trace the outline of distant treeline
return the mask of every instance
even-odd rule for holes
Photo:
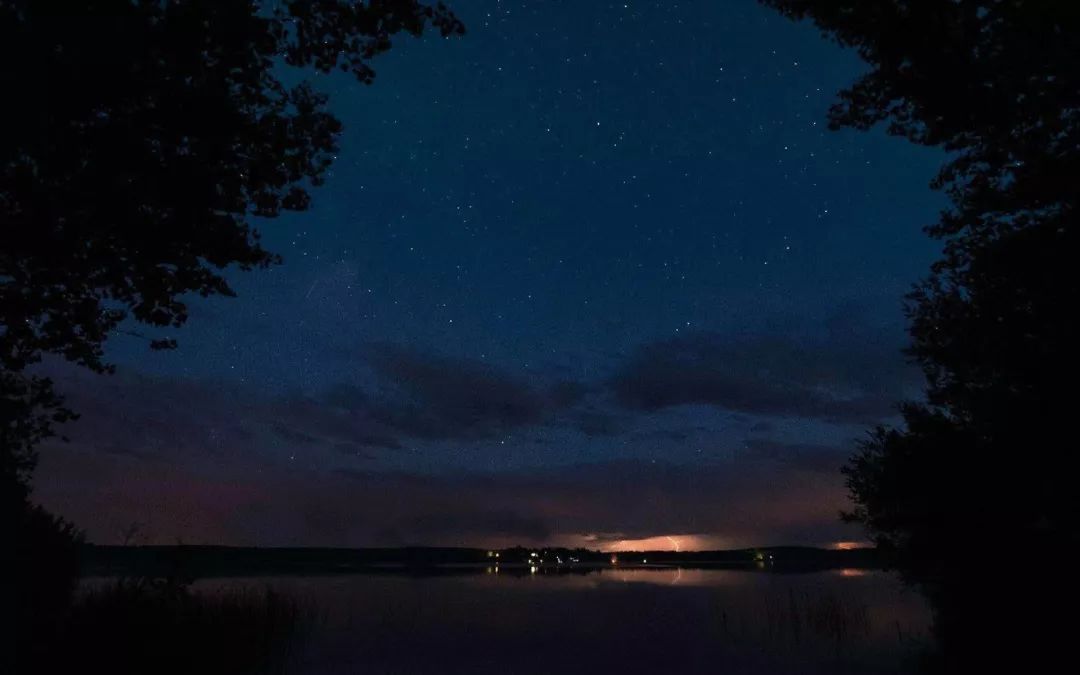
[[[581,549],[519,547],[495,550],[458,547],[336,548],[269,548],[187,545],[163,546],[104,546],[87,544],[81,550],[82,573],[89,576],[141,576],[192,579],[205,577],[355,573],[455,574],[482,573],[489,567],[498,565],[503,570],[537,568],[546,571],[594,570],[599,567],[641,567],[674,566],[694,568],[715,567],[784,572],[850,568],[874,568],[883,566],[876,549],[833,550],[808,547],[773,547],[720,551],[678,552],[674,551],[610,552]]]

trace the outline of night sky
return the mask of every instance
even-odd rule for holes
[[[119,372],[108,378],[49,364],[82,420],[63,429],[72,441],[45,446],[34,495],[83,527],[93,542],[117,542],[126,526],[139,523],[138,541],[275,545],[515,544],[539,543],[696,548],[853,540],[862,533],[836,519],[846,502],[840,465],[869,426],[894,418],[897,400],[918,395],[920,379],[904,361],[901,295],[928,267],[938,249],[922,232],[944,202],[926,186],[943,157],[884,134],[827,130],[826,108],[862,68],[855,55],[747,0],[704,3],[453,0],[469,32],[463,39],[402,39],[374,64],[379,76],[370,88],[341,75],[313,77],[346,127],[337,162],[310,211],[258,223],[267,248],[284,255],[284,264],[269,271],[230,274],[238,299],[191,299],[191,318],[174,353],[151,352],[136,336],[116,334],[107,350]]]

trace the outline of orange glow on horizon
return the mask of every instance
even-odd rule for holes
[[[672,534],[670,535],[659,535],[647,538],[615,540],[600,546],[603,550],[611,552],[651,551],[669,551],[682,552],[721,549],[726,547],[721,538],[708,535],[682,534]]]
[[[869,544],[864,542],[850,541],[840,541],[829,544],[828,548],[835,550],[852,550],[869,547]]]

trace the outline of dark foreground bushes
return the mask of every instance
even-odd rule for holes
[[[100,587],[80,592],[52,634],[39,637],[19,672],[32,673],[73,673],[84,671],[123,675],[138,673],[183,674],[208,673],[285,673],[312,617],[295,600],[270,590],[241,589],[210,593],[192,592],[188,587],[166,581],[106,581]]]

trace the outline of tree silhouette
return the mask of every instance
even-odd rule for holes
[[[430,26],[446,37],[464,32],[463,25],[446,7],[409,0],[283,0],[261,3],[250,0],[86,0],[60,3],[0,0],[0,90],[5,93],[0,141],[0,445],[0,479],[24,484],[34,464],[34,445],[53,433],[53,425],[72,417],[48,379],[25,372],[47,352],[102,373],[111,369],[103,359],[103,343],[126,317],[158,327],[179,327],[187,318],[184,294],[234,295],[222,273],[227,266],[247,270],[276,264],[280,258],[262,247],[251,217],[275,217],[283,210],[302,211],[310,205],[309,188],[320,184],[335,155],[341,123],[326,110],[327,97],[306,82],[287,85],[288,69],[343,70],[368,84],[375,78],[369,60],[390,48],[395,34],[420,35]],[[172,339],[150,340],[151,349],[172,348]]]
[[[938,610],[937,624],[949,668],[1013,659],[1048,663],[1065,644],[1060,626],[1044,610],[1052,597],[1075,600],[1075,586],[1065,577],[1053,581],[1002,579],[1002,558],[972,560],[990,544],[1005,541],[1040,554],[1041,564],[1054,564],[1046,553],[1077,544],[1080,494],[1075,488],[1076,454],[1066,450],[1077,367],[1077,330],[1070,315],[1077,304],[1076,221],[1080,190],[1080,3],[1054,0],[760,0],[793,19],[809,18],[830,38],[857,51],[871,69],[841,94],[829,114],[832,126],[865,129],[884,122],[889,132],[916,143],[944,148],[949,158],[932,185],[949,195],[951,205],[927,231],[944,242],[944,255],[906,299],[912,340],[908,353],[927,376],[926,399],[903,405],[903,427],[876,429],[845,469],[855,508],[847,517],[866,524],[879,545],[893,552],[899,568],[927,589]]]
[[[276,264],[280,258],[262,247],[250,219],[307,209],[310,187],[319,185],[334,157],[342,124],[326,110],[327,96],[288,72],[290,68],[327,73],[338,68],[369,84],[375,76],[369,60],[390,48],[396,34],[420,35],[430,26],[446,37],[464,32],[461,22],[445,7],[411,0],[284,0],[262,3],[245,0],[0,0],[0,90],[6,95],[0,114],[0,514],[2,586],[15,644],[28,653],[47,644],[72,590],[79,536],[72,526],[29,503],[29,478],[35,464],[37,443],[53,434],[55,425],[73,418],[49,379],[26,369],[50,352],[98,372],[111,372],[102,345],[127,317],[158,327],[179,327],[187,318],[184,295],[234,295],[222,273],[228,266],[248,270]],[[168,349],[174,341],[150,340],[151,349]],[[0,664],[19,658],[6,649]]]

